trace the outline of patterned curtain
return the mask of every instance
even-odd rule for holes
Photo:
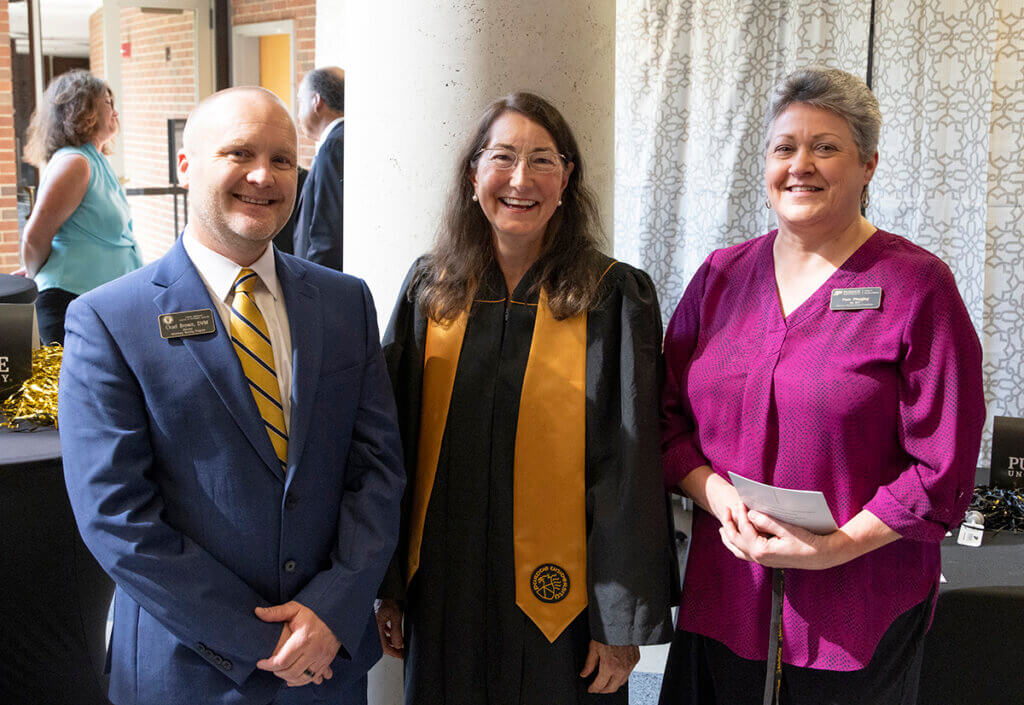
[[[774,215],[764,207],[763,121],[770,89],[787,73],[806,64],[829,64],[862,76],[866,74],[870,3],[841,0],[692,0],[618,0],[616,82],[615,255],[646,270],[657,284],[664,317],[670,316],[692,274],[712,250],[760,235],[774,227]]]
[[[1024,0],[998,0],[993,58],[991,117],[989,127],[989,151],[987,169],[986,251],[982,340],[986,353],[985,366],[986,392],[990,416],[998,415],[1024,417]],[[990,454],[990,437],[987,432],[982,455],[987,459]]]
[[[789,71],[808,64],[827,64],[866,77],[872,0],[828,0],[753,2],[741,0],[619,0],[617,28],[615,223],[615,256],[645,268],[655,280],[666,320],[698,265],[714,249],[743,241],[774,228],[774,217],[764,206],[762,122],[770,88]],[[942,257],[952,268],[985,348],[985,376],[991,413],[1024,417],[1024,0],[876,0],[872,83],[883,114],[879,167],[872,184],[868,218],[880,227],[904,235]],[[980,462],[987,465],[991,438],[987,431]]]
[[[908,237],[946,261],[953,270],[976,329],[981,330],[984,288],[987,178],[996,22],[996,0],[877,0],[874,88],[883,115],[879,166],[871,186],[872,203],[866,215],[875,225]]]

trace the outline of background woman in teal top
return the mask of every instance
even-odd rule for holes
[[[142,262],[132,230],[132,223],[126,196],[105,156],[118,130],[118,117],[109,85],[85,71],[76,70],[57,76],[49,85],[31,121],[24,158],[41,169],[42,177],[36,204],[24,232],[21,251],[27,274],[34,278],[40,293],[36,303],[42,342],[64,342],[64,314],[70,301],[87,291],[140,267]]]

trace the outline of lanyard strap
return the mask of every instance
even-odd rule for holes
[[[772,597],[770,631],[767,666],[763,701],[763,705],[779,705],[782,669],[782,648],[783,644],[782,625],[782,618],[784,587],[784,570],[776,567],[772,572]]]

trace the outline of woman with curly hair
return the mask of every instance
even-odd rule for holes
[[[378,621],[385,652],[405,659],[406,704],[413,705],[626,704],[626,682],[639,657],[637,645],[667,640],[674,562],[665,495],[660,485],[657,408],[661,322],[654,286],[645,273],[600,253],[596,203],[584,180],[583,159],[569,126],[552,104],[530,93],[516,93],[491,103],[459,154],[449,201],[434,250],[414,265],[385,335],[384,348],[394,384],[409,478],[402,544],[383,589]]]
[[[112,93],[106,83],[83,70],[74,70],[57,76],[48,86],[42,102],[32,116],[25,153],[26,161],[40,168],[42,177],[35,206],[25,228],[21,246],[22,259],[28,275],[34,278],[40,292],[36,304],[42,342],[63,342],[65,312],[69,303],[79,295],[142,266],[138,247],[132,232],[132,223],[126,196],[106,157],[119,126]]]

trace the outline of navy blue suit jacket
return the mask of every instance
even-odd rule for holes
[[[119,705],[142,704],[268,703],[284,682],[254,665],[273,652],[283,626],[257,620],[253,608],[296,600],[312,609],[332,630],[342,645],[329,682],[304,687],[310,700],[334,696],[364,674],[381,654],[371,605],[397,540],[404,475],[393,399],[382,358],[373,303],[363,281],[276,252],[276,266],[287,309],[293,348],[293,379],[287,471],[278,463],[225,328],[201,279],[179,240],[163,259],[79,297],[68,309],[66,344],[60,382],[59,421],[69,495],[84,541],[116,583],[114,628],[110,648],[111,700]],[[158,326],[158,315],[200,309],[212,310],[217,332],[188,338],[162,339]]]
[[[343,217],[344,121],[335,126],[324,141],[314,159],[307,177],[300,192],[295,225],[293,253],[299,257],[340,271],[342,267]]]

